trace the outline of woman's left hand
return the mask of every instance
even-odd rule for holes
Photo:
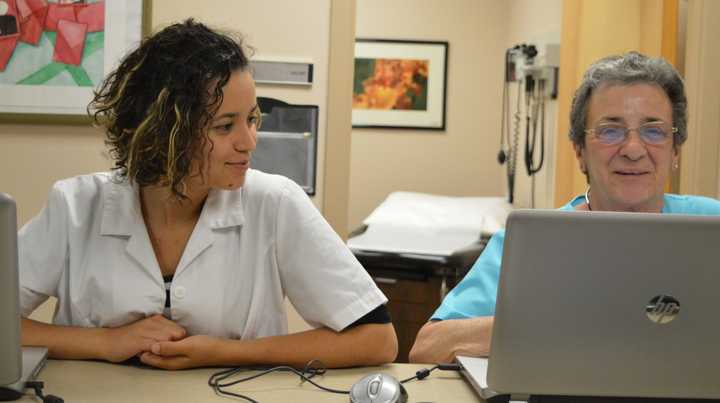
[[[151,347],[151,351],[142,353],[140,356],[141,361],[148,365],[164,369],[173,370],[220,365],[220,358],[215,356],[222,351],[221,345],[225,340],[216,337],[201,335],[194,335],[178,341],[163,341],[155,343]]]

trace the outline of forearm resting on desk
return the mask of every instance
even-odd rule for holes
[[[26,318],[22,318],[22,345],[29,346],[44,346],[48,348],[50,357],[64,359],[97,359],[118,362],[126,360],[145,351],[149,351],[154,342],[161,341],[178,340],[185,337],[186,332],[182,327],[160,315],[154,315],[120,327],[112,328],[91,328],[64,326],[43,323]]]
[[[288,335],[269,337],[251,340],[239,340],[221,339],[204,336],[193,336],[177,342],[157,343],[152,347],[152,353],[143,354],[140,359],[147,364],[168,369],[178,369],[202,366],[286,365],[301,368],[314,359],[320,360],[327,368],[380,365],[393,361],[397,354],[398,348],[396,334],[391,324],[364,324],[339,332],[325,328],[321,328]]]
[[[481,317],[466,319],[454,319],[428,322],[419,331],[414,344],[409,354],[409,361],[419,363],[452,363],[457,355],[477,356],[488,356],[490,345],[490,340],[494,316]]]
[[[23,318],[22,321],[22,345],[27,346],[44,346],[48,348],[50,356],[54,358],[73,359],[104,359],[105,344],[104,329],[100,328],[87,328],[58,326]]]
[[[305,366],[311,359],[319,359],[328,367],[344,367],[378,365],[391,362],[396,358],[398,349],[397,338],[392,324],[364,324],[339,332],[325,328],[321,328],[293,334],[250,341],[253,351],[257,354],[257,359],[264,360],[266,364],[288,364],[300,368]],[[238,351],[241,356],[243,351]]]

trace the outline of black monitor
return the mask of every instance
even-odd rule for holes
[[[20,344],[20,322],[19,299],[18,261],[16,208],[14,200],[8,194],[0,193],[0,358],[0,386],[12,384],[20,379],[22,371],[22,358]]]

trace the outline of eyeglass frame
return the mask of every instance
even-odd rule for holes
[[[674,135],[680,130],[676,127],[671,125],[670,132],[662,143],[647,142],[640,131],[644,127],[654,125],[658,126],[667,124],[662,121],[654,121],[650,122],[647,122],[639,126],[633,128],[625,126],[621,124],[612,122],[604,123],[598,125],[594,128],[584,130],[585,134],[597,137],[596,131],[601,128],[610,126],[619,128],[624,130],[624,134],[622,140],[615,143],[605,143],[599,140],[601,144],[609,146],[616,146],[625,143],[629,137],[629,133],[633,131],[637,132],[643,144],[653,146],[659,146],[667,144],[667,139],[673,139]]]

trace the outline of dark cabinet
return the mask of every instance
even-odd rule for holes
[[[408,354],[420,329],[428,320],[440,304],[444,296],[465,275],[477,258],[485,244],[487,239],[483,239],[477,243],[457,252],[450,256],[416,255],[381,253],[353,250],[353,252],[389,300],[387,305],[398,337],[399,351],[396,362],[404,363],[408,362]]]
[[[398,338],[399,350],[396,362],[408,362],[408,354],[418,332],[423,325],[430,317],[441,301],[440,291],[441,287],[441,279],[437,277],[430,277],[425,281],[397,279],[389,283],[385,278],[373,276],[379,287],[389,300],[388,307]],[[370,269],[371,276],[374,273]]]

